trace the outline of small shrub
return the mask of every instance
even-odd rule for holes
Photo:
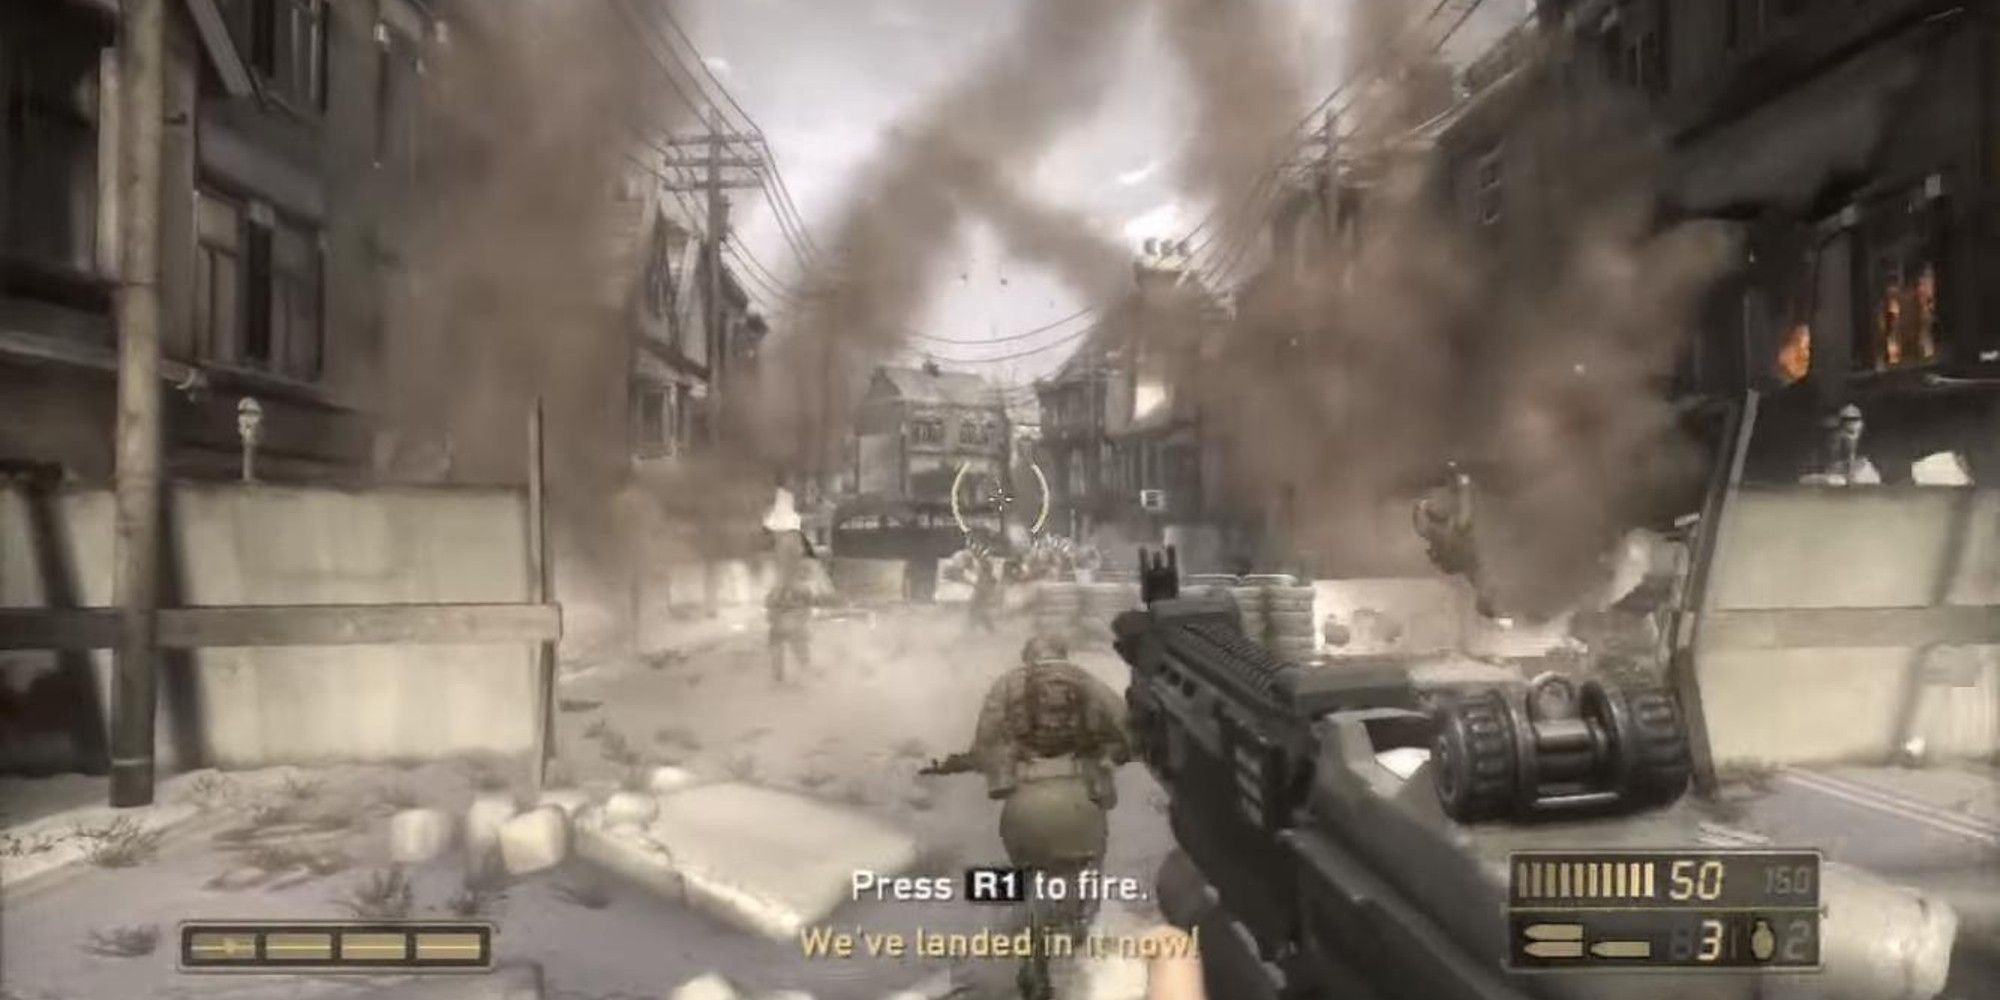
[[[843,787],[835,798],[841,803],[856,807],[867,807],[875,804],[875,797],[865,784],[859,781],[853,781]]]
[[[828,771],[818,768],[813,768],[799,775],[797,779],[799,785],[808,790],[817,790],[832,781],[834,776]]]
[[[106,930],[93,929],[88,932],[90,938],[82,948],[87,952],[105,957],[128,958],[140,957],[152,954],[158,947],[160,936],[159,928],[152,925],[119,926]]]
[[[505,900],[507,885],[506,873],[502,866],[490,858],[469,868],[463,878],[461,888],[445,904],[447,911],[462,919],[472,919],[490,914]]]
[[[245,865],[267,873],[278,874],[306,868],[312,859],[311,853],[295,846],[280,844],[259,845],[243,853],[242,860]]]
[[[489,762],[479,761],[468,764],[466,770],[467,780],[475,790],[483,792],[498,792],[507,790],[512,786],[507,777]]]
[[[626,767],[638,765],[642,759],[639,753],[633,749],[623,735],[614,731],[608,731],[600,739],[600,753],[605,760],[615,765]]]
[[[655,731],[654,736],[655,742],[662,744],[682,747],[690,749],[697,749],[701,746],[701,742],[692,731],[682,726],[665,726]]]
[[[248,825],[254,829],[262,829],[296,822],[299,815],[299,809],[296,803],[288,801],[259,803],[252,806],[248,815]]]
[[[317,779],[306,779],[293,776],[288,776],[281,785],[282,797],[296,803],[308,803],[318,798],[325,788],[325,782]]]
[[[611,733],[608,721],[601,716],[592,720],[582,734],[584,739],[601,739]]]
[[[399,783],[393,783],[378,790],[378,799],[382,806],[394,811],[401,811],[417,808],[420,802],[415,792],[406,786]]]
[[[322,877],[344,871],[351,867],[352,859],[344,852],[337,850],[328,850],[312,854],[305,862],[305,868],[314,875]]]
[[[335,900],[336,904],[361,920],[398,920],[407,917],[413,909],[414,902],[412,885],[401,868],[393,866],[387,869],[378,870],[354,887],[347,896]]]
[[[625,768],[621,775],[620,786],[622,790],[633,792],[648,792],[651,787],[651,769],[640,765],[636,765]]]
[[[61,844],[64,839],[60,834],[44,833],[26,837],[8,833],[0,833],[0,857],[24,857],[43,853],[52,850]]]
[[[204,811],[211,810],[232,800],[236,794],[235,786],[228,780],[213,772],[200,775],[191,782],[187,790],[187,799]]]
[[[564,902],[589,910],[601,910],[610,906],[613,900],[610,891],[601,883],[594,880],[577,882],[566,881],[556,884],[552,891],[556,898]]]
[[[756,759],[750,754],[741,754],[733,757],[726,763],[725,770],[734,779],[740,781],[753,781],[758,775],[759,769]]]
[[[95,828],[77,827],[74,832],[75,836],[86,841],[85,856],[92,863],[101,867],[114,868],[134,867],[152,860],[157,856],[164,831],[148,827],[129,817],[119,817],[106,826]]]
[[[602,702],[594,699],[584,699],[562,698],[557,701],[560,712],[569,713],[578,713],[590,711],[601,707]]]

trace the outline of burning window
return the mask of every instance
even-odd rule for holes
[[[1939,306],[1939,258],[1932,206],[1928,199],[1914,198],[1893,205],[1869,221],[1866,232],[1867,250],[1865,337],[1859,343],[1865,355],[1856,359],[1863,370],[1881,371],[1927,364],[1937,359],[1941,334]]]
[[[1776,372],[1783,384],[1790,385],[1805,378],[1811,367],[1811,329],[1808,323],[1802,321],[1791,324],[1780,345],[1776,358]]]

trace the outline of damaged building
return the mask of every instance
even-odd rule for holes
[[[1870,443],[1886,481],[1909,481],[1913,464],[1931,454],[1955,453],[1975,479],[1990,477],[1996,460],[1992,387],[2000,366],[2000,290],[1974,277],[2000,266],[1992,209],[2000,126],[2000,17],[1990,5],[1908,1],[1878,5],[1628,2],[1543,3],[1544,25],[1560,36],[1563,66],[1546,76],[1491,62],[1475,83],[1478,113],[1460,115],[1441,135],[1461,216],[1467,225],[1515,232],[1535,227],[1539,201],[1535,165],[1511,153],[1517,110],[1540,86],[1603,87],[1642,107],[1664,141],[1657,197],[1662,219],[1726,222],[1737,236],[1741,256],[1713,293],[1697,337],[1681,361],[1675,388],[1684,395],[1729,398],[1759,390],[1771,453],[1752,455],[1752,473],[1790,480],[1825,416],[1850,403],[1868,415]]]
[[[167,469],[183,476],[234,475],[238,461],[237,406],[246,395],[261,402],[264,472],[287,478],[325,478],[368,467],[372,436],[356,390],[370,378],[382,337],[383,304],[406,232],[396,223],[422,168],[418,93],[425,53],[436,40],[436,21],[426,5],[401,0],[337,5],[314,0],[195,0],[169,18],[162,163],[161,268]],[[0,16],[0,99],[7,113],[0,135],[0,245],[6,248],[0,289],[0,458],[59,467],[72,477],[102,481],[111,476],[115,348],[110,305],[118,271],[116,3],[68,1],[10,5]]]
[[[1225,308],[1201,283],[1180,245],[1153,241],[1135,263],[1133,292],[1114,306],[1063,365],[1035,385],[1043,419],[1040,452],[1051,495],[1051,531],[1119,553],[1143,541],[1175,544],[1184,564],[1200,571],[1221,571],[1254,556],[1260,521],[1239,511],[1227,494],[1227,460],[1217,442],[1203,435],[1200,408],[1188,393],[1178,392],[1156,356],[1149,355],[1149,325],[1192,314],[1220,324]]]

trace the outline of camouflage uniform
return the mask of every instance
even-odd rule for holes
[[[989,796],[1003,801],[999,831],[1011,864],[1047,873],[1050,878],[1073,879],[1082,869],[1099,867],[1106,850],[1107,812],[1117,804],[1113,768],[1131,758],[1131,746],[1124,724],[1124,705],[1119,693],[1066,660],[1067,652],[1060,640],[1037,637],[1024,648],[1024,663],[993,683],[982,707],[970,761],[986,778]],[[1030,905],[1038,942],[1044,930],[1080,936],[1094,916],[1095,901],[1078,901],[1073,891],[1065,901]],[[1047,957],[1038,954],[1023,965],[1020,983],[1026,997],[1049,996],[1050,984]]]

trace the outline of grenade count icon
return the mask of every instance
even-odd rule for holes
[[[1769,921],[1760,918],[1755,923],[1751,937],[1752,954],[1759,962],[1771,960],[1775,952],[1775,935]]]

